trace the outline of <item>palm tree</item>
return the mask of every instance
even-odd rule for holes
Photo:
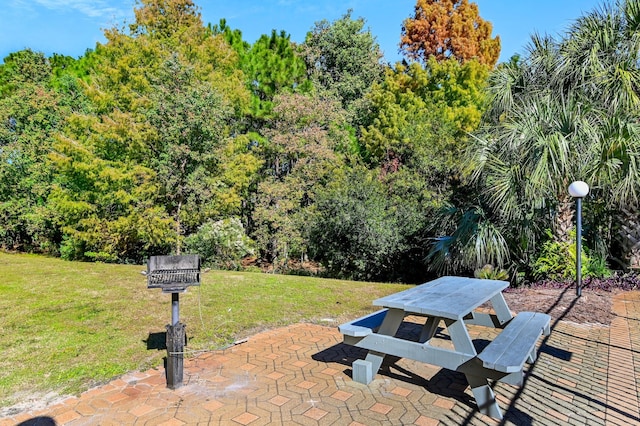
[[[494,265],[501,268],[509,262],[509,247],[501,231],[492,221],[487,219],[484,208],[478,204],[464,210],[447,204],[441,210],[434,224],[434,228],[451,231],[451,235],[442,236],[434,238],[427,259],[430,269],[443,273],[451,273],[476,270],[486,265]]]
[[[576,21],[562,40],[556,41],[551,37],[534,35],[523,60],[502,65],[491,75],[489,89],[492,99],[484,127],[476,136],[469,152],[469,167],[492,211],[489,215],[508,240],[513,252],[523,259],[534,252],[536,239],[544,228],[551,228],[556,241],[567,241],[573,215],[567,189],[568,184],[575,179],[588,181],[603,204],[602,212],[593,227],[599,231],[608,248],[615,223],[639,224],[638,203],[640,192],[640,117],[637,112],[640,105],[640,0],[629,0],[596,9]],[[636,240],[635,254],[625,254],[626,259],[640,259],[640,246]],[[640,227],[625,233],[640,236]]]
[[[588,177],[598,190],[597,195],[608,201],[607,208],[613,212],[611,223],[611,233],[622,249],[622,265],[638,268],[640,264],[640,219],[639,215],[640,185],[640,134],[638,109],[640,105],[640,0],[627,0],[611,5],[605,5],[578,19],[570,29],[569,35],[561,49],[563,61],[558,71],[558,83],[570,88],[598,106],[603,114],[594,149],[594,160]]]
[[[535,250],[536,242],[546,228],[552,228],[556,241],[567,241],[573,216],[571,208],[572,204],[566,189],[571,180],[585,175],[591,154],[589,147],[594,139],[598,123],[598,113],[570,94],[560,94],[554,87],[554,73],[561,59],[559,44],[551,38],[534,35],[528,49],[528,54],[522,62],[513,62],[499,67],[491,76],[489,88],[492,99],[485,126],[477,136],[469,151],[469,167],[473,170],[472,177],[483,189],[483,194],[492,210],[494,219],[515,244],[511,244],[513,253],[525,259]],[[588,155],[577,155],[585,151]]]
[[[636,109],[640,104],[638,89],[640,82],[640,71],[638,64],[640,49],[640,1],[636,0],[618,1],[615,5],[607,4],[593,10],[575,21],[561,45],[559,66],[554,75],[555,86],[565,92],[579,93],[587,99],[598,103],[600,107],[613,114]]]

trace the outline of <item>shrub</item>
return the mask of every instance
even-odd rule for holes
[[[255,250],[255,243],[246,235],[244,227],[239,218],[228,218],[223,220],[207,222],[199,227],[197,232],[189,236],[185,239],[185,252],[198,253],[200,256],[204,265],[227,269],[238,269],[240,266],[240,260],[249,255],[253,255]]]
[[[376,175],[365,170],[357,169],[348,175],[334,180],[330,186],[319,194],[316,205],[317,213],[310,225],[310,244],[312,257],[322,263],[330,276],[360,280],[384,280],[392,267],[393,259],[402,249],[402,237],[399,230],[401,226],[385,193],[385,188]]]
[[[576,258],[575,229],[570,234],[571,242],[559,242],[552,239],[550,231],[548,234],[550,239],[543,244],[540,254],[533,265],[533,274],[535,279],[547,279],[560,280],[576,277]],[[607,266],[606,260],[601,257],[597,256],[592,257],[588,248],[583,246],[581,257],[581,271],[583,277],[600,278],[610,276],[611,272]]]
[[[499,268],[494,268],[494,265],[487,264],[482,268],[474,270],[474,277],[482,279],[501,280],[505,281],[509,280],[509,276],[507,271],[503,269]]]
[[[61,258],[65,260],[71,261],[76,260],[84,260],[85,247],[84,243],[65,234],[59,248]]]

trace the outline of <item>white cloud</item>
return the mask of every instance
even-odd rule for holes
[[[75,11],[92,18],[122,16],[126,14],[126,12],[123,7],[120,8],[111,6],[108,2],[101,0],[34,0],[34,3],[38,6],[53,10],[64,10]],[[26,2],[19,0],[15,2],[19,4],[23,4]],[[121,1],[120,6],[124,6]]]

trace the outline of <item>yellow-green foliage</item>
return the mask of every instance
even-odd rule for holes
[[[458,156],[463,148],[460,141],[465,139],[467,133],[477,128],[486,105],[484,89],[490,69],[474,60],[461,64],[454,59],[438,62],[433,58],[424,67],[415,62],[407,66],[398,63],[386,71],[384,82],[374,86],[370,96],[374,109],[373,123],[362,131],[363,142],[370,154],[376,158],[383,158],[392,153],[401,156],[421,148],[416,144],[427,143],[433,155],[449,161]]]
[[[488,264],[483,267],[474,271],[474,277],[482,279],[501,280],[505,281],[509,279],[509,275],[507,271],[500,268],[496,268],[492,265]]]

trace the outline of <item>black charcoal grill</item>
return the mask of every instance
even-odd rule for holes
[[[147,262],[147,288],[161,288],[163,293],[172,293],[172,323],[166,326],[167,330],[166,344],[167,348],[167,386],[172,389],[180,387],[183,382],[183,358],[186,341],[185,324],[179,323],[179,294],[185,292],[189,286],[200,286],[200,257],[196,255],[180,255],[176,256],[151,256]]]
[[[147,265],[147,282],[148,288],[161,288],[164,293],[181,293],[185,292],[188,286],[200,286],[200,259],[198,255],[181,255],[179,256],[151,256]]]

